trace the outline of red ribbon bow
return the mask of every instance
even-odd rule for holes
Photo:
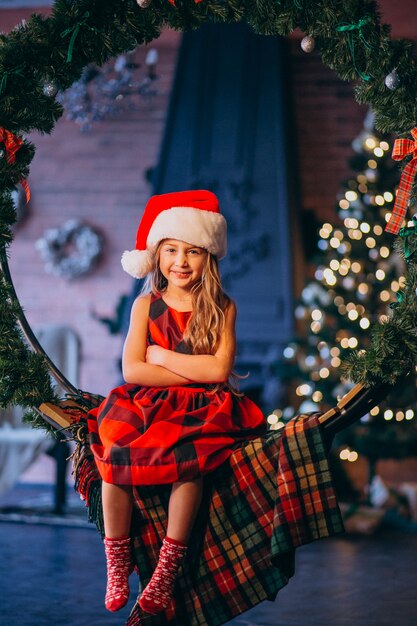
[[[23,140],[4,128],[0,127],[0,142],[4,143],[6,151],[8,164],[14,163],[17,160],[15,155],[23,143]]]
[[[0,126],[0,143],[3,143],[5,147],[7,158],[7,163],[11,164],[15,163],[16,159],[16,153],[20,148],[23,144],[23,140],[4,128]],[[24,178],[19,181],[22,186],[25,192],[26,198],[26,202],[29,202],[30,198],[30,189],[28,183]]]
[[[402,173],[391,218],[386,226],[385,231],[396,235],[400,229],[407,212],[408,205],[414,180],[417,170],[417,127],[411,130],[411,134],[414,140],[400,138],[395,141],[392,156],[393,159],[398,161],[403,159],[410,154],[414,156],[405,167]]]

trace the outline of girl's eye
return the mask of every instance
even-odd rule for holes
[[[192,255],[199,255],[200,253],[200,251],[195,249],[191,249],[193,250],[189,250],[189,253]]]

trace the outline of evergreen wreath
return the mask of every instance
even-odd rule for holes
[[[102,251],[102,237],[96,230],[77,219],[70,219],[59,228],[47,229],[41,238],[37,240],[35,244],[45,263],[45,270],[49,273],[70,280],[74,280],[89,272],[98,259]]]
[[[164,26],[184,31],[197,28],[205,22],[246,22],[260,35],[286,35],[299,27],[306,35],[303,48],[309,51],[316,45],[325,64],[334,70],[342,80],[355,81],[354,91],[358,102],[367,105],[375,112],[375,127],[382,132],[394,132],[406,138],[417,123],[417,69],[411,41],[390,39],[390,26],[382,24],[375,0],[195,0],[115,0],[56,0],[50,18],[34,14],[30,20],[15,27],[8,35],[0,34],[0,263],[3,271],[0,276],[0,405],[18,404],[28,407],[38,407],[42,402],[57,401],[49,376],[50,365],[42,355],[28,349],[18,325],[24,317],[8,272],[6,250],[12,239],[11,227],[16,219],[11,193],[20,182],[27,191],[26,179],[35,149],[22,135],[34,131],[49,134],[64,110],[55,97],[56,90],[64,90],[80,77],[84,67],[90,63],[101,65],[109,59],[157,38]],[[356,381],[371,385],[381,381],[394,383],[402,376],[413,369],[417,360],[417,265],[414,258],[417,247],[417,225],[401,230],[402,250],[408,265],[407,285],[388,322],[374,326],[371,345],[366,353],[353,354],[345,371]],[[406,166],[417,163],[417,140],[405,154]],[[417,203],[417,186],[412,175],[408,181],[411,188],[411,203]],[[45,424],[31,413],[30,420],[41,425]]]

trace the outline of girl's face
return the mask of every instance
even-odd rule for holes
[[[178,240],[168,239],[163,241],[160,249],[159,264],[160,271],[167,280],[170,285],[188,290],[198,281],[201,279],[206,262],[207,254],[206,250]]]

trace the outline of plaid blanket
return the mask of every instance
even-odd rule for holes
[[[229,461],[206,477],[203,503],[191,538],[189,551],[177,582],[174,599],[165,613],[153,617],[143,613],[136,603],[126,626],[219,626],[264,600],[274,600],[279,589],[285,586],[294,572],[294,549],[303,544],[342,532],[343,527],[331,480],[317,415],[301,416],[295,418],[281,431],[271,431],[265,438],[254,440],[235,450]],[[142,587],[147,584],[156,565],[161,544],[166,531],[170,486],[135,488],[135,503],[137,510],[133,523],[134,549]]]

